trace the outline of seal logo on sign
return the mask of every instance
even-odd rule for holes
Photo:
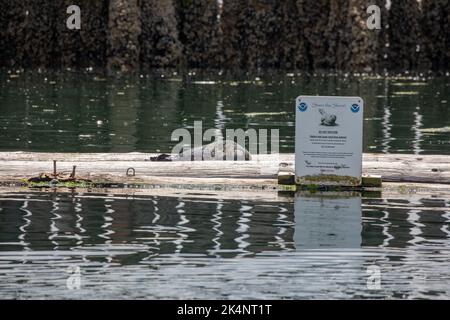
[[[306,103],[303,102],[299,104],[298,107],[299,111],[304,112],[306,111],[308,107]]]
[[[357,104],[353,104],[350,109],[351,109],[352,112],[355,113],[359,112],[360,108],[361,107]]]

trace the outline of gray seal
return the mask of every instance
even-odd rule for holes
[[[183,151],[178,154],[173,155],[167,154],[161,154],[154,157],[150,157],[150,161],[183,161],[206,160],[214,160],[218,161],[229,160],[251,160],[251,155],[246,149],[234,141],[226,140],[224,141],[216,141],[206,145],[188,149],[183,149]]]

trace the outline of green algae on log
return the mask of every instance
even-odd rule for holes
[[[66,181],[64,182],[51,183],[49,182],[26,182],[26,186],[30,188],[72,188],[70,189],[77,188],[90,188],[94,186],[91,182],[83,181]]]
[[[321,185],[342,186],[361,186],[361,178],[357,178],[349,176],[329,175],[309,175],[296,178],[296,183],[302,185]]]

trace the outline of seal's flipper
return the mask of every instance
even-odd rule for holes
[[[161,154],[155,157],[150,157],[150,161],[172,161],[172,159],[171,155],[165,154]]]

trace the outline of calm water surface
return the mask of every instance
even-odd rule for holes
[[[4,192],[0,196],[0,298],[174,298],[400,298],[450,298],[450,199],[413,197],[399,199],[367,198],[356,195],[332,195],[328,194],[300,195],[271,202],[146,196],[131,196],[93,193]],[[377,268],[381,275],[380,290],[369,287],[367,269]],[[68,290],[67,281],[77,267],[80,271],[81,289]]]
[[[403,196],[397,199],[369,198],[353,195],[299,195],[274,201],[233,200],[185,197],[128,196],[114,193],[78,193],[15,191],[3,190],[0,194],[0,298],[127,298],[450,298],[450,200],[437,197]],[[360,95],[365,99],[364,148],[366,152],[432,154],[450,154],[450,86],[448,78],[356,78],[342,77],[312,78],[290,75],[232,78],[227,76],[201,77],[196,76],[142,77],[114,80],[88,75],[9,74],[5,72],[0,74],[0,151],[99,152],[168,152],[176,142],[169,141],[172,131],[177,128],[192,128],[194,121],[202,119],[204,129],[251,128],[280,129],[280,152],[294,152],[294,98],[301,94],[342,95]],[[381,281],[379,291],[369,279],[368,270],[379,270]],[[82,280],[80,290],[70,290],[70,278]]]
[[[11,150],[93,152],[169,152],[176,142],[170,141],[172,130],[179,128],[192,128],[195,120],[203,120],[203,129],[214,128],[220,130],[241,128],[268,129],[275,128],[280,130],[280,152],[294,152],[294,99],[299,95],[360,95],[365,99],[364,150],[368,152],[429,154],[450,154],[450,77],[429,79],[415,78],[392,78],[308,77],[289,74],[255,77],[173,75],[156,78],[143,76],[131,79],[113,80],[92,75],[56,74],[8,74],[4,72],[0,76],[0,151]],[[429,132],[430,127],[442,130]]]

